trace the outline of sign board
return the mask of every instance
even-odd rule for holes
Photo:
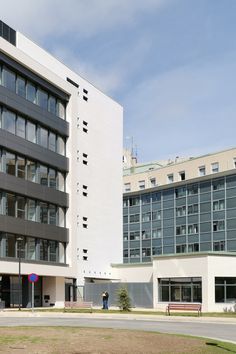
[[[34,283],[38,281],[39,277],[37,274],[33,273],[32,273],[28,275],[28,278],[29,282]]]

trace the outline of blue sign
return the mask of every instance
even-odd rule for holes
[[[34,283],[38,281],[39,277],[37,274],[33,273],[32,273],[28,275],[28,280],[32,283]]]

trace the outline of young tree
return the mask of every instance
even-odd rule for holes
[[[128,292],[127,288],[123,287],[122,287],[118,289],[117,294],[118,305],[121,311],[130,311],[131,307],[131,301]]]

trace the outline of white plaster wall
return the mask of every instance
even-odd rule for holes
[[[65,295],[65,285],[64,278],[62,277],[43,277],[42,289],[43,291],[43,306],[45,307],[49,307],[50,303],[55,304],[55,307],[62,308],[64,307]],[[47,303],[44,299],[44,295],[49,295],[50,297],[50,301],[49,299]]]
[[[73,260],[77,255],[77,270],[78,284],[83,284],[85,277],[93,277],[107,279],[113,278],[112,269],[109,263],[122,262],[122,151],[123,111],[122,107],[56,59],[51,55],[21,34],[17,33],[18,48],[35,60],[40,67],[44,67],[50,70],[57,76],[64,80],[68,77],[79,85],[78,89],[65,81],[65,86],[71,95],[70,102],[67,108],[67,117],[70,124],[70,136],[67,146],[68,157],[70,158],[70,170],[67,180],[67,190],[70,194],[70,206],[67,218],[67,225],[70,229],[72,241],[68,246],[68,261]],[[88,154],[88,166],[82,165],[82,153]],[[82,185],[88,186],[88,198],[82,196]],[[83,88],[88,91],[88,101],[83,101]],[[83,217],[87,217],[88,230],[82,227]],[[83,120],[87,122],[88,134],[83,132]],[[89,250],[87,254],[83,254],[83,249]],[[82,256],[87,256],[88,260],[84,261]],[[77,162],[77,150],[79,155],[79,159]]]
[[[209,296],[208,311],[224,311],[225,308],[229,309],[232,308],[234,304],[230,303],[215,303],[215,277],[236,277],[236,257],[232,256],[227,256],[227,255],[223,257],[221,256],[213,256],[209,257],[208,264],[208,271],[209,275],[208,280],[209,290]]]
[[[32,273],[35,273],[40,276],[52,276],[71,277],[73,274],[70,267],[66,266],[57,266],[46,264],[29,263],[25,263],[22,260],[21,265],[21,271],[22,275],[28,275]],[[18,274],[19,270],[19,264],[17,260],[13,262],[1,260],[0,264],[1,268],[1,273],[4,274]]]
[[[153,262],[153,272],[154,300],[154,307],[160,309],[164,310],[166,307],[166,303],[160,303],[158,297],[158,278],[191,277],[202,277],[202,310],[207,312],[208,302],[207,300],[208,296],[208,270],[207,272],[208,265],[206,256],[191,257],[185,256],[179,256],[177,257],[161,257],[158,261],[156,258]]]
[[[88,91],[88,102],[84,101],[81,96],[78,99],[78,106],[79,128],[76,127],[77,122],[73,122],[75,127],[74,132],[76,145],[75,150],[80,158],[77,160],[76,153],[74,157],[75,189],[78,183],[78,191],[75,196],[74,200],[77,217],[76,231],[76,235],[78,242],[77,250],[78,262],[78,281],[81,285],[84,277],[91,277],[107,279],[113,278],[111,264],[113,262],[122,262],[122,144],[122,132],[123,128],[122,123],[122,108],[108,97],[104,95],[88,83],[85,87]],[[83,153],[87,154],[88,166],[83,165]],[[87,122],[88,133],[83,133],[83,121]],[[83,197],[83,185],[87,186],[88,197]],[[83,217],[87,217],[87,229],[83,228]],[[83,261],[83,256],[88,256],[87,261]],[[88,253],[83,253],[84,248]]]
[[[152,264],[144,265],[146,264],[142,264],[138,265],[116,266],[114,264],[113,268],[114,269],[113,273],[116,279],[117,279],[121,282],[132,282],[136,283],[141,282],[152,282],[153,280],[153,266]]]

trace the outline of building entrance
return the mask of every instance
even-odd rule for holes
[[[28,277],[24,275],[21,278],[21,285],[19,290],[19,280],[18,275],[12,275],[0,274],[0,308],[11,308],[18,307],[20,302],[21,307],[26,308],[31,306],[31,299],[32,295],[31,288],[31,284],[28,280]],[[35,282],[34,297],[34,303],[35,307],[42,307],[42,278],[40,278],[36,284]]]

